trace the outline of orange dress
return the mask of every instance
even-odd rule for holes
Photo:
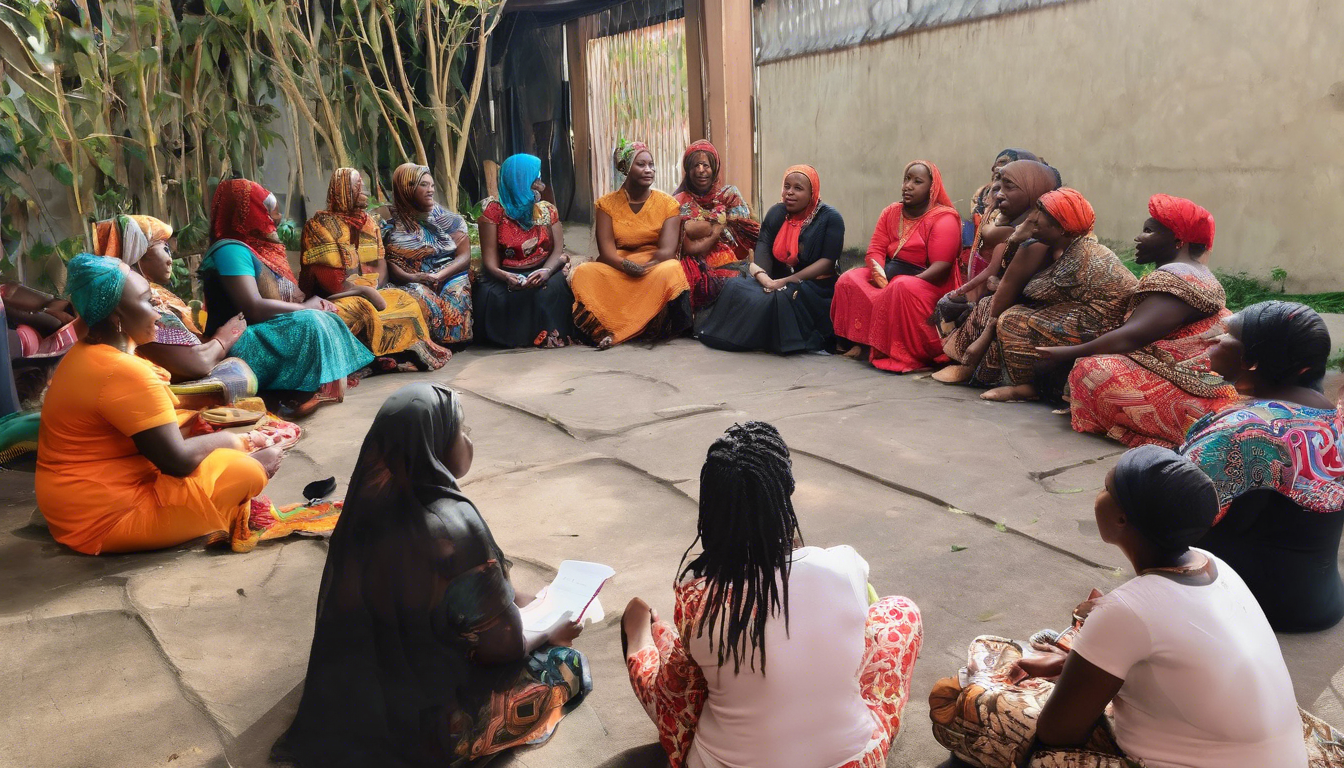
[[[617,344],[641,334],[673,302],[689,292],[690,288],[680,262],[669,258],[641,277],[633,277],[616,268],[597,261],[581,264],[574,268],[570,285],[575,296],[576,325],[595,340],[609,332]],[[640,264],[647,264],[656,248],[663,225],[667,220],[680,217],[680,206],[672,196],[657,190],[653,191],[638,213],[632,211],[627,193],[622,188],[599,199],[595,208],[611,216],[618,255]]]
[[[149,429],[179,422],[175,396],[168,390],[169,373],[152,363],[104,344],[76,343],[56,369],[42,409],[35,483],[38,503],[56,540],[84,554],[156,549],[179,544],[211,533],[232,531],[236,520],[249,514],[251,499],[265,487],[268,477],[260,464],[243,452],[225,449],[213,451],[188,477],[165,475],[138,451],[131,436]]]

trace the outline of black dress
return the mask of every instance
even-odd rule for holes
[[[781,279],[821,260],[829,260],[832,265],[831,273],[823,277],[789,284],[779,291],[768,293],[750,276],[735,277],[725,282],[718,299],[711,310],[697,319],[696,336],[708,347],[732,351],[764,350],[780,354],[833,349],[834,333],[830,315],[830,307],[836,281],[835,264],[840,257],[844,240],[844,222],[838,211],[824,202],[819,206],[812,221],[800,234],[798,264],[792,268],[776,260],[773,255],[774,240],[786,217],[785,206],[781,203],[772,207],[763,220],[754,260],[773,279]]]
[[[574,297],[563,270],[556,270],[541,287],[513,290],[483,269],[473,291],[474,325],[475,339],[505,347],[558,347],[570,344],[577,336],[573,321]],[[511,274],[528,274],[537,268],[514,270],[506,267],[502,270]]]
[[[398,390],[381,408],[365,440],[349,488],[345,508],[332,535],[318,599],[316,625],[302,699],[293,724],[275,745],[271,758],[309,768],[458,768],[511,747],[546,740],[563,714],[576,705],[593,686],[585,658],[573,648],[544,646],[517,663],[488,666],[474,660],[483,633],[511,615],[514,594],[506,573],[508,564],[480,514],[462,493],[442,460],[460,430],[460,408],[451,389],[424,381]]]

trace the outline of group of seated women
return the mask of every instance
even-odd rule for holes
[[[1135,576],[1108,594],[1094,593],[1074,610],[1066,631],[1041,630],[1028,643],[987,635],[972,640],[967,666],[928,692],[933,736],[959,759],[979,768],[1337,768],[1344,765],[1344,736],[1296,706],[1293,684],[1261,598],[1230,559],[1211,546],[1235,487],[1205,471],[1199,458],[1146,444],[1121,456],[1094,503],[1097,530],[1130,562]],[[510,747],[542,744],[595,685],[586,656],[571,647],[583,628],[566,616],[544,631],[526,631],[518,610],[531,600],[517,591],[488,522],[458,486],[475,456],[460,398],[444,385],[417,382],[388,398],[368,432],[352,476],[346,509],[330,539],[304,693],[292,725],[274,746],[272,757],[301,766],[474,765]],[[795,482],[789,449],[774,426],[754,421],[732,426],[710,446],[701,470],[696,535],[674,577],[675,607],[669,622],[640,597],[631,600],[621,620],[621,646],[635,697],[651,718],[671,768],[864,768],[884,764],[901,727],[927,619],[905,596],[878,597],[862,555],[850,546],[805,547],[793,501]],[[1250,347],[1265,323],[1302,323],[1299,313],[1246,316],[1230,334]],[[1310,401],[1294,408],[1303,420],[1318,403],[1285,383],[1279,393]],[[1312,487],[1318,499],[1344,491],[1338,477],[1331,488]],[[1301,362],[1299,349],[1271,363]],[[1226,361],[1232,366],[1235,342],[1227,338]]]

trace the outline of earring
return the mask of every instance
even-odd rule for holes
[[[1182,249],[1185,244],[1179,239],[1175,241],[1175,247],[1178,251]]]

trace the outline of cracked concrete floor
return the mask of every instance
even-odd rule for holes
[[[840,358],[719,353],[686,339],[657,347],[626,346],[602,353],[583,348],[548,351],[468,350],[439,372],[367,379],[342,406],[323,409],[304,424],[308,436],[288,458],[270,490],[277,502],[296,500],[305,482],[332,475],[346,482],[364,432],[385,396],[418,377],[441,379],[462,390],[478,456],[464,486],[490,523],[523,588],[536,589],[564,558],[602,560],[618,570],[602,596],[609,615],[576,642],[591,659],[597,688],[548,744],[502,757],[495,765],[575,768],[664,766],[653,728],[630,691],[619,649],[618,611],[631,596],[641,595],[670,615],[674,569],[693,535],[699,467],[710,441],[735,420],[764,419],[778,425],[795,454],[796,502],[807,542],[816,545],[853,544],[869,560],[878,592],[911,596],[923,609],[927,631],[902,732],[888,765],[932,768],[948,759],[929,734],[926,696],[934,681],[960,667],[970,638],[987,632],[1022,638],[1042,627],[1060,627],[1090,587],[1113,588],[1125,578],[1119,553],[1097,540],[1091,498],[1122,449],[1100,438],[1075,434],[1044,406],[984,404],[971,389],[945,387],[920,376],[895,377]],[[325,543],[310,538],[267,544],[246,555],[181,551],[93,558],[71,554],[29,521],[33,508],[31,474],[0,472],[0,476],[0,766],[265,766],[269,746],[293,716],[305,667]],[[1344,630],[1343,626],[1327,633],[1280,637],[1301,704],[1344,728]]]

